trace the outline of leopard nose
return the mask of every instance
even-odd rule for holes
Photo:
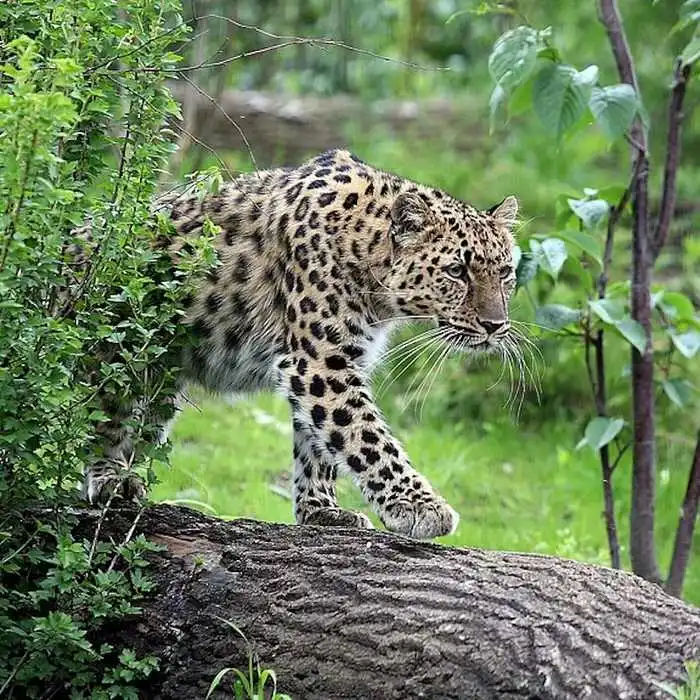
[[[483,327],[490,335],[493,334],[501,328],[505,324],[505,320],[480,320],[480,323]]]

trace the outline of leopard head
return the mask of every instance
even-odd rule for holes
[[[399,316],[433,318],[443,330],[442,337],[463,349],[487,350],[500,347],[510,330],[508,303],[515,287],[515,272],[512,255],[514,241],[512,233],[518,210],[517,200],[512,195],[487,211],[478,211],[466,204],[434,190],[399,193],[393,204],[391,215],[392,264],[387,285],[393,293],[394,310]]]

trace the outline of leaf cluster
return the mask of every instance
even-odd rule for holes
[[[624,186],[594,187],[592,183],[581,192],[564,192],[557,198],[554,230],[541,233],[525,231],[516,250],[518,284],[533,306],[536,334],[556,334],[590,341],[604,331],[644,353],[648,338],[642,325],[631,317],[630,284],[623,276],[609,283],[612,273],[613,240],[609,230],[611,216],[624,217],[631,213]],[[593,121],[614,147],[623,142],[636,118],[648,130],[651,121],[634,87],[628,84],[601,85],[599,67],[591,64],[581,69],[566,62],[553,39],[552,28],[537,29],[524,23],[503,33],[494,44],[487,63],[494,85],[490,102],[492,127],[500,110],[509,105],[512,114],[522,114],[531,109],[556,144],[566,136],[573,137]],[[700,319],[690,296],[671,286],[656,283],[652,291],[652,348],[658,368],[658,386],[674,407],[687,408],[698,399],[690,362],[697,357],[700,346]],[[627,424],[622,417],[595,416],[588,422],[579,446],[586,445],[597,451],[616,438]],[[699,16],[695,0],[689,0],[680,7],[679,20],[669,33],[693,29],[693,35],[676,60],[688,66],[698,59],[695,49]],[[627,398],[613,396],[610,403],[622,407]]]
[[[139,659],[132,651],[95,643],[97,629],[106,623],[139,613],[134,601],[151,590],[145,570],[150,546],[139,538],[117,545],[76,537],[70,512],[84,468],[100,456],[99,429],[114,407],[140,405],[129,426],[136,450],[133,468],[147,477],[155,460],[167,460],[167,446],[152,447],[154,433],[165,416],[178,379],[173,359],[186,341],[179,318],[194,275],[212,260],[205,236],[177,271],[157,243],[172,233],[165,218],[153,213],[153,201],[174,140],[167,119],[179,113],[159,73],[140,70],[145,66],[170,69],[179,59],[169,48],[187,37],[176,0],[117,2],[109,0],[26,0],[0,4],[0,447],[0,689],[32,698],[65,690],[75,697],[137,697],[136,685],[158,667],[156,659]]]

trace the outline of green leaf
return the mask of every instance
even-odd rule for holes
[[[672,341],[681,354],[685,357],[690,359],[695,355],[700,347],[700,332],[693,330],[680,334],[671,334]]]
[[[663,291],[658,304],[665,314],[675,321],[682,321],[694,319],[695,313],[693,302],[684,294],[676,292]]]
[[[617,329],[625,339],[638,349],[640,353],[643,353],[646,347],[646,335],[644,329],[640,323],[630,317],[626,317],[615,324]]]
[[[692,19],[700,21],[700,0],[685,0],[682,5],[679,11],[679,17],[682,19]]]
[[[522,250],[519,245],[514,245],[512,251],[512,262],[513,266],[517,269],[520,263],[522,256]]]
[[[609,210],[609,204],[603,199],[598,198],[594,199],[567,199],[570,208],[583,223],[586,228],[594,228],[606,218]]]
[[[681,63],[685,67],[693,64],[700,59],[700,35],[696,34],[690,41],[683,50],[680,56]]]
[[[523,287],[535,277],[539,266],[537,256],[532,253],[524,252],[521,256],[519,263],[516,270],[516,281],[518,287]]]
[[[546,46],[538,50],[537,54],[537,58],[549,60],[553,62],[559,62],[561,57],[558,51],[555,47],[551,46]]]
[[[610,204],[617,205],[621,198],[626,188],[620,185],[612,185],[599,189],[598,194],[599,198],[606,200]]]
[[[667,380],[662,380],[662,386],[668,398],[679,407],[682,408],[687,404],[691,396],[691,386],[687,380],[679,378],[674,378]]]
[[[572,126],[584,112],[599,71],[596,66],[591,66],[580,72],[571,66],[560,64],[548,64],[539,71],[533,85],[533,102],[535,111],[543,125],[559,138],[563,132]]]
[[[493,132],[495,124],[495,118],[498,111],[501,106],[505,101],[507,97],[507,94],[500,84],[496,84],[491,94],[489,101],[490,123],[490,132]]]
[[[582,311],[559,304],[547,304],[536,309],[535,316],[535,322],[549,330],[559,330],[568,325],[578,322],[582,315]]]
[[[567,257],[567,250],[564,242],[557,238],[548,238],[541,242],[541,250],[543,251],[546,264],[542,266],[554,277],[557,277]]]
[[[624,426],[624,420],[619,418],[614,419],[609,417],[597,416],[588,423],[584,432],[584,439],[579,443],[578,447],[588,444],[592,450],[597,451],[601,448],[609,443],[617,436]]]
[[[520,26],[504,33],[495,43],[488,60],[488,66],[490,74],[495,83],[501,86],[504,91],[508,91],[524,80],[533,70],[537,57],[537,49],[538,33],[530,27]]]
[[[537,259],[538,265],[556,279],[567,257],[567,252],[565,244],[561,239],[555,238],[548,238],[540,242],[534,239],[530,241],[530,246],[531,250]]]
[[[578,247],[601,266],[602,264],[602,247],[600,241],[592,235],[585,232],[572,230],[559,231],[557,235],[565,241]]]
[[[624,315],[624,306],[621,300],[608,298],[589,301],[589,307],[600,319],[606,323],[614,325],[621,321]]]
[[[631,85],[622,83],[605,87],[594,87],[591,93],[589,104],[592,113],[606,135],[611,139],[615,139],[623,135],[629,128],[638,109],[638,100],[634,89]]]

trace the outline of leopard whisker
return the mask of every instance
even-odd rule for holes
[[[534,342],[524,334],[516,329],[512,329],[511,338],[511,343],[522,345],[528,354],[531,362],[525,363],[528,373],[530,382],[535,390],[538,403],[541,401],[541,383],[542,369],[544,365],[544,359],[540,350]]]
[[[505,373],[505,369],[506,357],[505,350],[502,345],[498,348],[501,360],[501,368],[498,376],[496,380],[488,387],[487,387],[486,391],[490,391],[496,388],[503,378]]]
[[[380,384],[377,390],[377,396],[381,395],[410,368],[414,360],[420,357],[421,353],[427,350],[440,341],[442,334],[438,333],[427,338],[426,342],[422,344],[418,343],[411,347],[406,349],[406,352],[397,363],[389,371],[387,375]]]
[[[439,329],[431,328],[407,339],[395,346],[385,351],[379,355],[374,364],[375,367],[385,362],[390,358],[396,355],[405,348],[435,336],[440,336]]]
[[[513,352],[511,344],[508,343],[503,346],[506,352],[506,364],[508,372],[508,377],[510,386],[508,395],[504,404],[504,408],[508,409],[513,399],[515,388],[515,384],[513,362]]]
[[[440,373],[442,368],[453,349],[448,340],[442,354],[433,366],[432,375],[431,379],[431,372],[427,375],[426,379],[430,378],[428,383],[424,386],[423,396],[420,402],[418,419],[422,422],[423,412],[427,398],[430,393],[435,382]],[[418,396],[420,396],[421,390],[419,386]]]
[[[435,347],[431,347],[429,354],[424,364],[430,364],[435,356],[443,351],[444,347],[440,342],[437,341],[431,345],[437,346]],[[409,396],[409,399],[404,407],[403,412],[411,402],[411,393],[418,380],[419,375],[417,373],[412,379],[405,393]],[[422,385],[422,379],[421,382]]]
[[[385,323],[419,320],[423,321],[428,320],[434,320],[435,317],[431,315],[405,315],[403,316],[396,316],[378,320],[370,323],[369,325],[373,326]]]

